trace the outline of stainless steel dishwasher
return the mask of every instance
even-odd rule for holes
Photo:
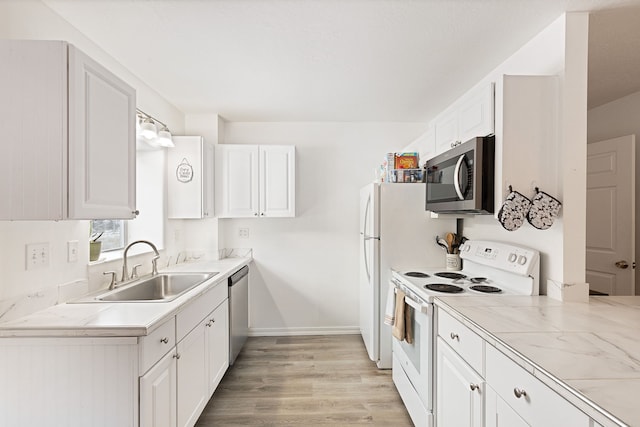
[[[248,334],[248,282],[249,266],[244,266],[229,277],[228,282],[229,314],[229,330],[229,364],[232,366],[247,338]]]

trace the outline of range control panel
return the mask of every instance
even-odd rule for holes
[[[508,243],[488,241],[473,240],[469,240],[459,247],[461,258],[470,260],[478,264],[484,265],[499,269],[524,276],[530,275],[535,268],[536,270],[539,262],[539,251],[534,249]]]

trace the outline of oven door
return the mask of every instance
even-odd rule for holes
[[[433,409],[431,379],[433,374],[432,365],[433,345],[432,341],[433,331],[433,305],[429,303],[416,302],[407,295],[405,309],[409,311],[414,338],[412,344],[392,338],[394,355],[425,408],[431,413]]]

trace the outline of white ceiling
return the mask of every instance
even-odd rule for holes
[[[565,11],[617,9],[640,6],[639,0],[204,0],[43,0],[55,11],[185,113],[217,113],[231,121],[378,121],[423,122],[429,120]],[[596,48],[590,66],[590,105],[598,105],[631,90],[640,90],[640,49],[640,14],[625,11],[613,10],[593,19],[591,41]],[[617,68],[618,74],[611,74],[611,64],[622,60]],[[616,44],[618,37],[627,40],[625,44]]]

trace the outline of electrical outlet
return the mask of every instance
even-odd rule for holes
[[[240,238],[249,238],[249,228],[239,228],[239,234],[238,234]]]
[[[74,263],[78,261],[78,242],[79,241],[76,240],[72,241],[68,241],[67,244],[67,261],[70,263]]]
[[[50,250],[48,241],[43,243],[35,243],[26,245],[26,270],[31,270],[45,268],[49,267],[49,262]]]

